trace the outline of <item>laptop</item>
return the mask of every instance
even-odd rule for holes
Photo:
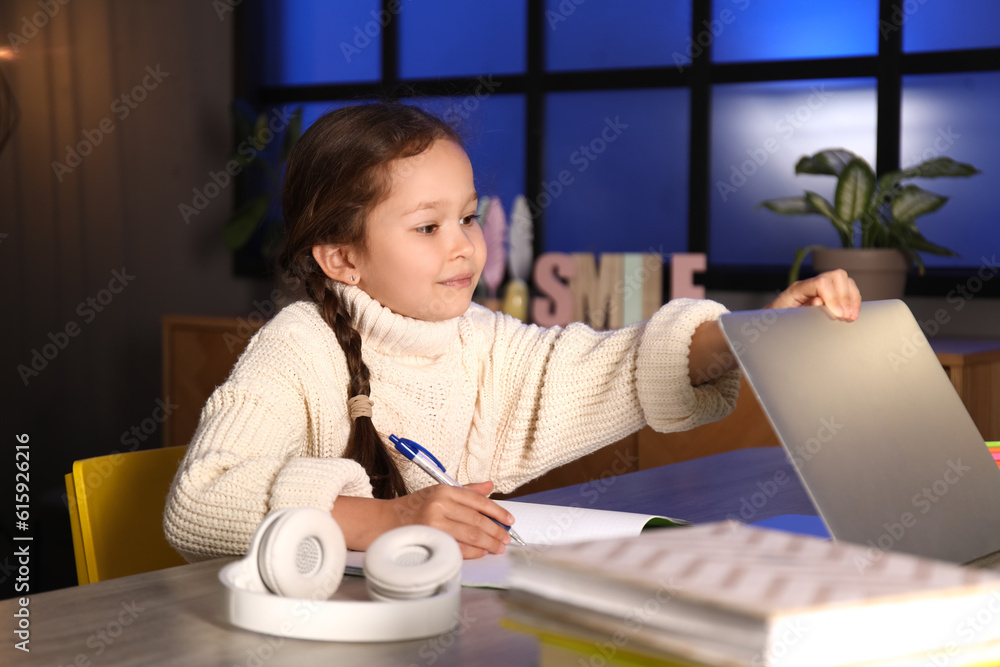
[[[720,324],[750,384],[830,535],[836,539],[870,546],[873,557],[890,549],[965,564],[1000,551],[1000,469],[908,307],[899,300],[863,302],[859,319],[851,323],[836,320],[820,307],[735,312],[721,316]]]

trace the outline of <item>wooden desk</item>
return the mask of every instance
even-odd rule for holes
[[[498,627],[504,607],[496,590],[463,589],[461,625],[453,632],[430,639],[380,644],[350,644],[284,639],[249,632],[227,625],[221,610],[222,588],[216,573],[229,559],[194,564],[30,596],[30,654],[15,650],[12,632],[17,600],[0,601],[5,639],[0,650],[0,665],[245,665],[267,667],[331,664],[343,665],[528,666],[537,662],[538,644],[533,638]],[[787,513],[813,513],[808,499],[779,447],[741,450],[523,497],[525,501],[660,513],[701,522],[720,519],[740,512],[741,498],[749,498],[781,472],[789,476],[751,520]]]

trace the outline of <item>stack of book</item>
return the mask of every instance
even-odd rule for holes
[[[541,666],[570,665],[722,665],[761,667],[838,667],[857,664],[902,667],[1000,665],[1000,573],[973,569],[905,554],[728,522],[656,531],[636,537],[512,551],[505,625],[538,636],[542,645]]]
[[[994,459],[1000,467],[1000,441],[996,441],[994,442],[988,442],[986,443]]]

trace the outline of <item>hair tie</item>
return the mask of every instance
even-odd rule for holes
[[[372,407],[373,403],[369,397],[365,395],[359,394],[348,399],[349,416],[352,421],[362,416],[372,418]]]

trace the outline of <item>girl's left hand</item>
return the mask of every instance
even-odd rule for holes
[[[822,305],[836,318],[845,321],[853,321],[858,318],[861,304],[861,295],[854,280],[842,269],[823,273],[809,279],[795,282],[779,295],[767,308],[788,308],[792,307]]]

